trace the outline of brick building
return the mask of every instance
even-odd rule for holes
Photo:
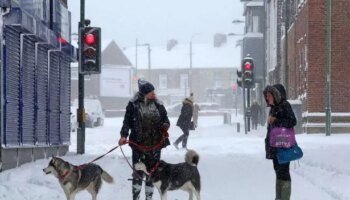
[[[286,20],[285,9],[282,11],[283,20],[276,26],[281,28],[280,32],[282,33],[281,42],[281,60],[277,59],[277,63],[281,63],[280,69],[277,67],[269,82],[274,83],[279,82],[284,83],[286,73],[288,76],[288,93],[289,99],[302,101],[302,120],[304,132],[309,133],[324,133],[325,131],[326,73],[326,1],[312,0],[289,0],[287,20],[288,32],[287,38],[288,40],[288,52],[287,50],[288,68],[285,67],[285,36],[284,28]],[[344,133],[350,131],[350,89],[349,80],[350,68],[348,63],[350,52],[350,31],[349,27],[350,19],[350,14],[349,10],[350,4],[350,0],[334,0],[332,3],[332,45],[331,49],[332,53],[331,76],[331,96],[332,130],[333,133]],[[276,0],[266,1],[267,12],[272,3],[285,8],[285,1],[280,5]],[[267,57],[273,56],[269,51]]]

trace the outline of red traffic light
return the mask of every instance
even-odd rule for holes
[[[91,45],[95,44],[95,40],[96,41],[95,35],[94,35],[90,33],[91,34],[87,34],[85,37],[85,42],[87,45]]]
[[[247,70],[252,70],[252,64],[250,62],[246,62],[244,65],[244,69]]]

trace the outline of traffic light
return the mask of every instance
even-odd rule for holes
[[[244,58],[242,62],[242,69],[243,75],[244,87],[249,88],[253,87],[254,85],[254,64],[253,59],[249,56],[248,56]]]
[[[101,72],[101,28],[97,27],[81,27],[79,33],[79,60],[80,64],[79,71],[80,74],[100,74]]]
[[[238,69],[236,73],[237,73],[237,85],[240,87],[242,87],[242,71],[238,71]]]

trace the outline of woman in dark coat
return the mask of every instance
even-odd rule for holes
[[[178,150],[178,145],[181,141],[182,142],[182,146],[183,148],[187,148],[187,142],[191,125],[191,121],[193,113],[193,103],[191,99],[187,98],[183,101],[183,105],[181,111],[181,112],[176,125],[180,127],[183,132],[183,136],[182,134],[174,143],[174,145]]]
[[[163,132],[169,128],[170,124],[167,114],[167,112],[162,102],[157,99],[154,92],[154,87],[150,82],[144,81],[139,81],[139,91],[134,98],[130,100],[126,108],[123,124],[120,133],[121,137],[118,144],[122,145],[125,144],[126,138],[129,137],[129,140],[142,146],[153,147],[158,145],[163,141],[163,147],[164,147],[170,144],[168,137],[164,142],[164,138]],[[132,152],[132,159],[133,165],[140,161],[144,162],[149,172],[160,160],[161,152],[161,148],[148,151],[142,150],[131,144]],[[138,179],[138,177],[143,177],[143,172],[138,172],[139,176],[134,176],[132,183],[133,200],[138,200],[142,186],[142,180]],[[151,200],[153,193],[153,185],[150,180],[145,183],[146,200]],[[129,136],[129,130],[131,131]]]
[[[290,163],[283,164],[279,164],[276,157],[277,149],[270,146],[269,141],[270,133],[273,127],[281,127],[292,128],[296,125],[297,121],[291,106],[287,100],[285,87],[281,84],[277,84],[272,86],[267,86],[264,91],[264,96],[268,106],[271,108],[269,114],[268,121],[267,134],[265,140],[266,159],[273,159],[273,164],[276,175],[276,200],[289,200],[291,195],[291,179],[289,167]]]

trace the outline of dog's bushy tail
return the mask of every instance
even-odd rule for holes
[[[192,150],[188,150],[185,156],[185,161],[189,164],[193,166],[197,166],[199,162],[199,155],[196,151]]]
[[[101,175],[102,179],[108,183],[113,183],[114,181],[113,177],[105,171],[103,170],[102,169],[102,174]]]

